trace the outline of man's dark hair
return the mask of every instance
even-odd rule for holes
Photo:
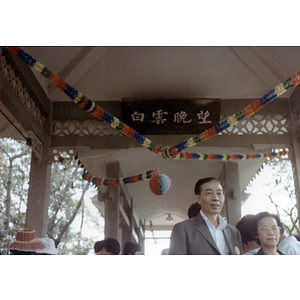
[[[96,254],[97,253],[102,250],[103,246],[104,240],[99,241],[95,242],[94,246],[94,250]]]
[[[102,245],[100,251],[105,247],[107,252],[110,252],[116,255],[118,255],[119,254],[121,249],[120,246],[119,242],[116,239],[112,238],[108,238],[104,240]]]
[[[255,239],[252,234],[252,230],[253,231],[251,228],[252,224],[252,221],[255,216],[254,214],[248,214],[244,216],[237,222],[236,227],[240,232],[241,233],[242,243],[244,244],[248,244],[248,242],[255,241]]]
[[[253,217],[251,228],[253,237],[257,236],[258,224],[258,222],[262,219],[266,217],[271,217],[275,219],[277,224],[281,229],[280,230],[280,234],[282,234],[284,233],[284,229],[283,225],[280,220],[280,217],[276,214],[272,214],[268,212],[264,211],[266,212],[261,212],[257,214]],[[259,239],[255,238],[255,240],[260,246],[260,242]]]
[[[206,177],[208,178],[203,178],[198,180],[196,184],[194,189],[195,195],[200,195],[201,193],[201,186],[206,183],[209,182],[214,181],[218,182],[222,187],[224,192],[224,188],[219,180],[215,178],[211,177]]]
[[[131,254],[133,255],[137,252],[141,251],[141,246],[139,244],[129,241],[125,243],[123,251],[123,255],[127,255]]]

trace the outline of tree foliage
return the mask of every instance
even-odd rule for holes
[[[88,254],[93,248],[94,240],[83,236],[82,231],[85,221],[92,222],[99,232],[104,229],[99,225],[99,217],[92,216],[85,205],[86,192],[95,194],[96,190],[89,185],[89,183],[82,180],[82,168],[74,161],[70,160],[65,164],[58,162],[52,163],[51,191],[49,208],[48,213],[48,230],[47,235],[53,238],[59,250],[59,254]],[[4,249],[15,240],[17,230],[24,229],[27,201],[31,154],[31,148],[21,141],[17,141],[10,139],[1,139],[0,164],[0,224],[1,228],[0,241],[0,248]],[[81,223],[80,228],[73,228],[74,220],[81,217]]]
[[[0,238],[3,246],[7,246],[7,244],[12,242],[16,234],[16,228],[24,228],[25,222],[25,212],[27,200],[28,186],[31,150],[24,142],[17,143],[13,140],[9,139],[1,139],[0,147],[0,212],[1,216],[0,220],[1,232]]]
[[[293,175],[292,164],[289,159],[277,159],[269,159],[258,176],[252,182],[248,190],[249,192],[259,188],[262,196],[266,196],[274,207],[276,212],[280,217],[284,225],[285,232],[289,235],[300,233],[300,228],[297,204],[295,192],[294,179]]]

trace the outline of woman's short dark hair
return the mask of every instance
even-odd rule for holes
[[[271,217],[275,219],[277,224],[281,229],[280,230],[280,234],[284,234],[284,230],[282,222],[280,221],[280,217],[276,214],[272,214],[266,211],[265,211],[257,214],[253,217],[251,229],[252,229],[252,234],[255,239],[256,243],[260,245],[260,242],[258,238],[256,238],[257,234],[258,226],[258,222],[262,219],[266,217]]]
[[[204,184],[208,182],[214,181],[218,182],[222,187],[224,192],[224,188],[221,182],[217,179],[213,177],[206,177],[208,178],[203,178],[198,180],[196,184],[194,189],[195,195],[200,195],[201,193],[201,186]]]
[[[125,243],[123,251],[123,255],[127,255],[131,254],[133,255],[137,252],[141,251],[141,246],[139,244],[132,242],[129,241]]]
[[[96,254],[97,253],[101,251],[103,247],[104,240],[99,241],[95,242],[94,246],[94,250]]]
[[[253,214],[248,214],[244,216],[237,222],[236,227],[240,232],[241,234],[242,239],[242,243],[247,244],[247,243],[255,240],[255,238],[253,237],[251,228],[253,219],[256,216]]]
[[[106,238],[101,246],[101,250],[100,248],[101,251],[103,247],[105,247],[107,252],[110,252],[114,254],[114,255],[118,255],[119,254],[121,249],[120,250],[120,245],[118,241],[116,239],[112,238]]]

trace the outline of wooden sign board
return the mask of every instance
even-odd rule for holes
[[[220,115],[221,99],[160,99],[154,100],[125,98],[121,100],[122,116],[122,121],[140,134],[151,135],[151,134],[164,135],[189,134],[199,134],[205,130],[219,123]]]

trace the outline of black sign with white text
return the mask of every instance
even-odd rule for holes
[[[198,134],[211,127],[219,123],[220,115],[221,99],[170,99],[156,100],[134,99],[127,98],[121,100],[122,112],[122,121],[140,134],[162,134],[166,135],[187,134]]]

